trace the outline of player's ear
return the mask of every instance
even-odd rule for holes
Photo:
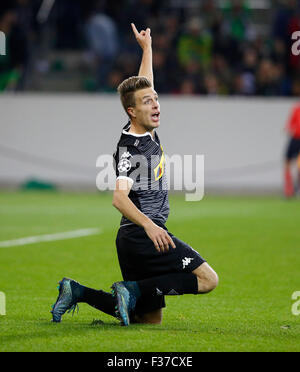
[[[134,107],[128,107],[127,110],[128,115],[131,117],[135,118],[136,116]]]

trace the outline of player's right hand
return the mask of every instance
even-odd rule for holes
[[[172,239],[167,232],[167,231],[157,225],[151,221],[151,223],[147,225],[144,229],[150,239],[152,240],[157,251],[163,253],[168,251],[170,246],[175,249],[176,248],[175,244]]]
[[[143,30],[139,32],[138,31],[133,23],[131,23],[131,26],[137,41],[140,46],[143,50],[148,47],[151,47],[152,41],[152,39],[150,33],[151,33],[150,28],[147,28],[145,32],[145,30]]]

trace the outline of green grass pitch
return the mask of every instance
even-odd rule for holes
[[[200,202],[185,202],[183,196],[170,195],[171,212],[167,226],[171,232],[194,247],[219,274],[220,282],[216,290],[206,295],[168,296],[162,325],[133,325],[121,328],[118,321],[84,304],[80,304],[79,314],[65,314],[61,324],[52,324],[50,310],[57,296],[57,282],[64,276],[71,277],[88,286],[109,291],[112,283],[121,279],[115,247],[115,238],[121,215],[111,206],[111,194],[83,194],[20,192],[0,192],[0,241],[87,228],[101,227],[101,234],[73,239],[41,243],[0,249],[0,290],[6,294],[6,316],[0,316],[0,351],[120,351],[183,352],[206,351],[300,351],[300,317],[292,314],[292,294],[300,289],[300,200],[287,201],[274,197],[206,197]]]

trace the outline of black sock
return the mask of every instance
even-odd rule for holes
[[[97,290],[82,286],[83,288],[83,293],[78,302],[82,302],[86,303],[95,308],[105,313],[114,317],[115,317],[115,311],[116,301],[112,294],[110,293],[105,292],[101,290]]]
[[[171,274],[165,275],[147,279],[136,282],[138,286],[141,295],[154,295],[152,294],[161,295],[173,295],[194,294],[198,294],[198,285],[197,276],[192,273],[173,273]]]

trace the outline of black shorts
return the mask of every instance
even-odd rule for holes
[[[156,224],[165,229],[174,241],[176,248],[170,247],[168,252],[162,253],[157,251],[153,243],[147,235],[143,228],[136,225],[121,226],[117,234],[116,243],[119,262],[124,281],[136,281],[172,273],[180,273],[185,272],[190,273],[206,261],[192,248],[187,244],[179,239],[169,232],[165,226],[156,220]],[[166,306],[164,296],[142,296],[137,303],[135,311],[138,314],[143,314],[157,310]]]
[[[291,138],[288,144],[286,154],[286,158],[287,160],[291,160],[297,157],[300,153],[300,138]]]

